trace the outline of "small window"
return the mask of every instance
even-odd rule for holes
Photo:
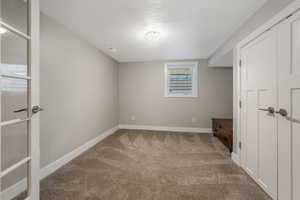
[[[168,97],[198,97],[198,63],[192,62],[194,63],[166,63],[165,68],[165,96]]]

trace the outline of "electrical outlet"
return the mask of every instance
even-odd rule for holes
[[[136,119],[136,118],[133,114],[131,117],[132,122],[133,121],[137,120]]]
[[[192,117],[192,123],[196,123],[198,120],[196,117]]]

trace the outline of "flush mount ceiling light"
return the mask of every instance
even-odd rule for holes
[[[0,27],[0,34],[3,34],[7,32],[7,29],[6,29],[2,27]]]
[[[155,42],[160,40],[160,35],[161,37],[160,32],[156,31],[150,31],[146,33],[145,36],[145,37],[148,41]]]

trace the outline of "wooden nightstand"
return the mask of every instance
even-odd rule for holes
[[[212,119],[213,126],[212,124],[213,130],[213,135],[219,139],[230,151],[231,152],[232,152],[233,140],[233,124],[232,119],[220,119],[214,118],[215,119]]]

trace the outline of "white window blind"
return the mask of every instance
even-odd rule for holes
[[[197,76],[198,76],[197,72],[197,68],[198,64],[196,63],[167,63],[165,67],[165,96],[168,97],[197,97]]]
[[[180,94],[185,93],[183,94],[188,94],[192,93],[192,70],[189,68],[176,68],[172,69],[169,69],[168,72],[168,83],[169,87],[168,89],[170,94]]]

